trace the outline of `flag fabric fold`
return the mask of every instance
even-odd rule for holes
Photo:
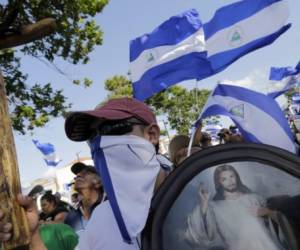
[[[41,143],[37,140],[32,140],[35,145],[40,151],[43,154],[44,158],[45,161],[48,166],[56,166],[61,160],[57,155],[55,149],[53,145],[49,143]]]
[[[223,70],[244,55],[255,50],[268,45],[272,43],[292,25],[285,25],[289,12],[286,0],[244,0],[223,7],[217,10],[213,18],[207,23],[203,25],[200,20],[197,11],[193,9],[172,17],[150,33],[137,38],[131,41],[130,46],[130,67],[131,79],[133,83],[133,89],[134,97],[140,100],[144,100],[161,91],[173,85],[185,80],[194,79],[200,80],[213,75]]]
[[[276,82],[280,82],[281,81],[283,86],[279,90],[268,93],[268,96],[272,97],[274,99],[283,94],[292,88],[296,85],[299,85],[300,81],[300,61],[299,61],[295,68],[291,67],[271,67],[270,71],[269,80],[272,80]]]
[[[296,69],[292,67],[271,67],[270,72],[269,80],[279,81],[285,78],[286,77],[290,76],[295,75],[298,73]]]
[[[262,143],[279,147],[295,153],[295,149],[294,138],[285,116],[275,100],[267,95],[244,88],[230,85],[218,84],[205,105],[202,112],[194,125],[197,127],[201,120],[207,117],[217,115],[222,115],[230,117],[236,125],[244,138],[247,142]]]

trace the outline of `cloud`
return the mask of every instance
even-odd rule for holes
[[[248,88],[252,90],[264,93],[268,93],[268,89],[270,84],[268,79],[268,75],[266,73],[259,70],[255,70],[251,72],[250,73],[250,74],[241,79],[233,80],[235,79],[225,79],[219,82],[223,83],[221,84],[226,84]]]
[[[255,84],[255,82],[248,76],[245,77],[245,78],[237,80],[229,80],[227,79],[222,81],[222,84],[226,84],[230,85],[239,86],[252,89]]]
[[[276,91],[280,90],[286,83],[286,80],[280,81],[270,81],[269,79],[269,75],[262,71],[257,69],[253,71],[249,73],[249,75],[241,79],[236,80],[226,79],[222,81],[221,82],[221,83],[244,87],[265,94]],[[286,98],[283,96],[278,97],[276,100],[282,108],[286,105]]]

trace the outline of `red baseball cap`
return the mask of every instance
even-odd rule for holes
[[[73,112],[68,115],[65,122],[65,131],[68,138],[74,141],[84,141],[89,139],[92,133],[91,126],[92,123],[97,120],[120,120],[134,117],[139,120],[148,124],[157,123],[154,113],[151,110],[146,104],[142,102],[132,98],[124,97],[125,98],[112,99],[108,101],[103,105],[93,110],[85,111]]]

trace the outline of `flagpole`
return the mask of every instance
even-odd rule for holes
[[[200,107],[199,107],[198,92],[198,80],[196,80],[195,85],[195,95],[196,103],[197,111],[196,109],[197,113],[199,113]]]
[[[194,124],[191,129],[190,137],[190,141],[189,142],[187,156],[190,156],[191,152],[192,145],[194,140],[195,135],[197,131],[198,127],[197,128]],[[207,100],[209,100],[213,94],[214,90],[217,87],[215,87],[211,92]],[[201,113],[200,113],[198,117],[201,117],[203,110],[205,110],[206,103],[203,108]],[[216,86],[222,82],[219,79]],[[202,121],[199,122],[202,123]]]
[[[191,150],[194,139],[197,129],[194,125],[192,128],[192,130],[189,143],[188,148],[187,157],[189,157],[191,153]]]
[[[75,153],[77,158],[77,161],[80,161],[80,159],[79,155],[81,151]]]
[[[169,132],[166,125],[166,121],[164,120],[162,120],[163,123],[166,131],[169,142],[170,144],[170,137]]]

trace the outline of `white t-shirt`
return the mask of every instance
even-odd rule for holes
[[[140,250],[138,239],[134,240],[132,244],[126,244],[123,240],[116,221],[114,216],[110,205],[108,201],[105,201],[97,206],[94,210],[85,230],[80,236],[78,244],[76,250]]]

